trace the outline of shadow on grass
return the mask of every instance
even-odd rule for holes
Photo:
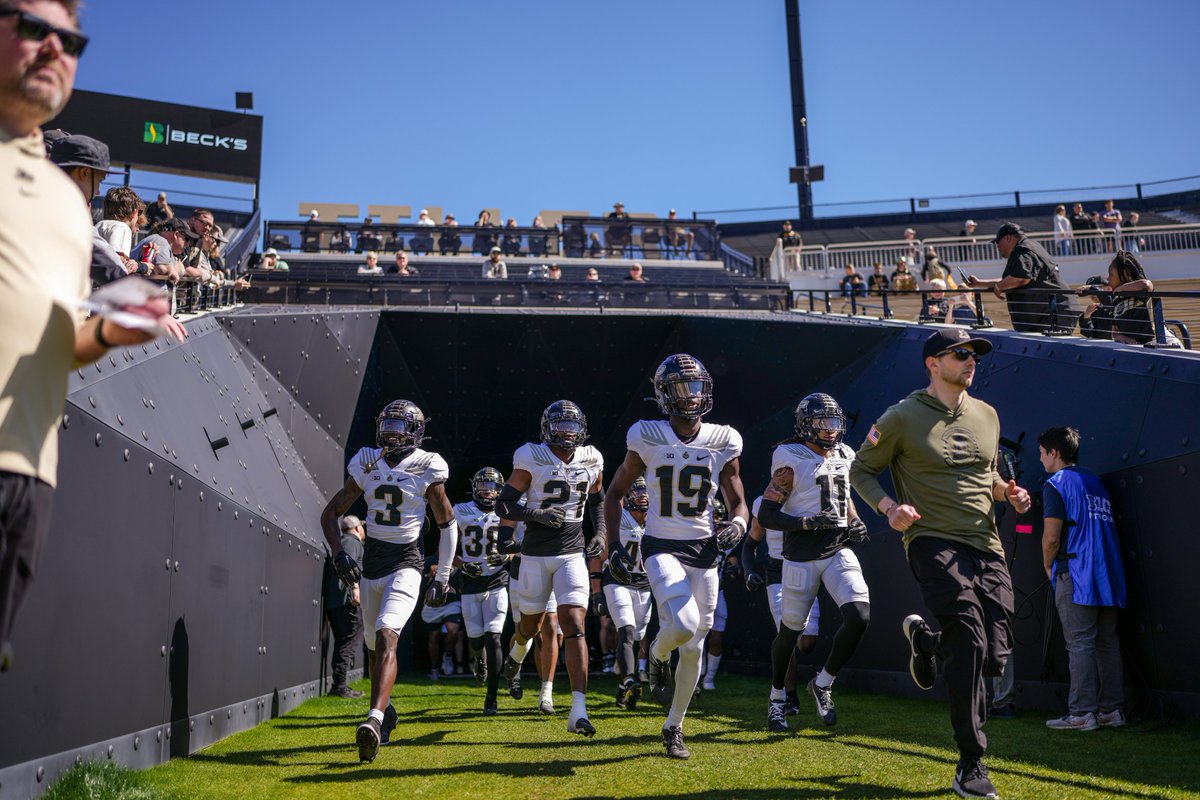
[[[707,789],[703,795],[706,800],[750,800],[772,798],[823,798],[827,797],[848,798],[878,798],[882,797],[911,798],[942,797],[948,793],[945,789],[914,791],[899,789],[895,787],[862,782],[857,775],[830,775],[817,778],[793,779],[798,785],[756,789]],[[650,794],[624,795],[642,800],[673,800],[677,798],[696,798],[696,793]],[[603,795],[576,797],[572,800],[605,800]]]
[[[483,775],[540,779],[573,777],[582,769],[626,762],[649,754],[587,760],[563,760],[527,762],[513,762],[493,761],[456,765],[451,769],[455,775],[475,773]],[[444,767],[382,768],[372,765],[346,772],[284,777],[285,782],[308,784],[351,782],[384,778],[444,777],[449,770]]]

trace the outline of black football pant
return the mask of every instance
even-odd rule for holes
[[[362,623],[358,607],[350,604],[326,610],[333,639],[332,674],[332,688],[336,689],[347,685],[347,675],[353,666],[356,649],[362,640]]]
[[[983,728],[986,717],[985,677],[999,677],[1011,651],[1011,630],[1014,602],[1011,578],[1002,556],[936,537],[923,536],[913,539],[908,548],[908,561],[921,589],[926,606],[939,623],[940,631],[918,640],[918,647],[926,653],[936,655],[942,662],[950,705],[950,716],[956,743],[961,755],[968,758],[981,758],[988,744]]]
[[[8,646],[21,602],[33,583],[42,547],[49,531],[54,489],[35,477],[0,471],[0,653]]]

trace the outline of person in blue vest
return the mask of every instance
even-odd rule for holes
[[[1107,490],[1095,474],[1078,466],[1080,434],[1074,427],[1055,427],[1038,436],[1041,463],[1049,475],[1043,491],[1044,525],[1042,544],[1044,566],[1051,582],[1069,656],[1070,685],[1067,715],[1046,722],[1049,729],[1085,731],[1124,725],[1122,659],[1116,630],[1118,610],[1126,606],[1126,586],[1111,501]]]

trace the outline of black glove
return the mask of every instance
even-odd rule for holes
[[[849,524],[846,535],[847,540],[851,543],[860,543],[867,540],[868,536],[868,529],[864,522],[860,519],[853,519]]]
[[[605,544],[603,539],[599,536],[594,536],[591,540],[587,542],[585,550],[585,556],[589,559],[594,559],[602,557],[605,551]]]
[[[745,577],[745,586],[748,591],[755,591],[765,586],[765,577],[761,572],[751,569],[747,569]]]
[[[527,517],[529,522],[533,522],[544,526],[557,529],[561,527],[564,521],[566,514],[565,510],[560,507],[551,507],[551,508],[531,510],[527,512]]]
[[[486,556],[486,563],[491,567],[501,566],[507,562],[508,558],[506,554],[498,552],[494,553],[491,553]]]
[[[635,582],[634,572],[637,566],[625,548],[618,542],[612,549],[608,563],[610,574],[617,583],[627,586],[631,585]]]
[[[744,527],[731,520],[726,522],[720,523],[715,530],[715,538],[718,549],[723,551],[731,549],[739,544],[745,532]]]
[[[460,573],[467,577],[474,578],[481,577],[483,573],[483,565],[478,562],[463,562],[460,568]]]
[[[801,522],[801,530],[808,531],[821,530],[840,527],[838,515],[831,511],[825,511],[820,514],[811,516],[804,516],[799,518]]]
[[[358,582],[361,577],[361,571],[360,567],[353,557],[348,554],[345,550],[341,550],[333,559],[333,566],[340,579],[345,585],[350,586]]]
[[[435,580],[430,586],[426,594],[425,603],[428,607],[438,608],[443,606],[447,603],[450,591],[448,583],[446,582]]]
[[[591,604],[593,613],[600,617],[607,615],[607,607],[605,595],[602,591],[597,592],[593,592],[591,596]]]

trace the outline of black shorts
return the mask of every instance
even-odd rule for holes
[[[0,648],[4,647],[10,640],[17,612],[36,575],[41,551],[49,531],[54,489],[48,484],[32,476],[0,471]]]
[[[644,535],[642,541],[643,564],[653,555],[661,553],[672,554],[682,565],[704,569],[716,568],[721,555],[713,537],[691,540],[679,540],[665,539]]]

